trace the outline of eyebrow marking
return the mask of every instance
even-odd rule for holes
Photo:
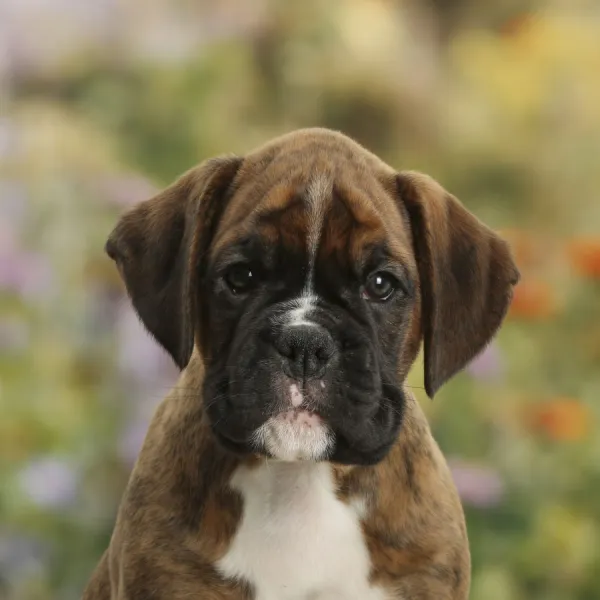
[[[279,218],[285,213],[292,209],[303,205],[304,203],[302,196],[295,194],[294,195],[293,199],[288,202],[284,205],[274,205],[261,210],[257,213],[256,218],[257,223],[276,223]]]
[[[312,288],[312,281],[314,274],[315,262],[324,222],[326,204],[324,200],[326,196],[331,195],[333,187],[333,183],[330,175],[322,173],[313,176],[308,184],[306,192],[306,197],[308,205],[309,218],[307,235],[308,255],[308,278],[307,282],[310,290]]]
[[[306,283],[299,297],[290,302],[292,308],[288,311],[288,326],[295,326],[307,325],[312,326],[317,325],[306,317],[316,305],[318,299],[314,292],[314,278],[315,264],[323,227],[326,209],[326,197],[332,193],[333,185],[331,174],[318,173],[311,178],[306,189],[306,196],[308,215],[307,246],[308,266]]]

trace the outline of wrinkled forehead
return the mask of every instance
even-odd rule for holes
[[[358,265],[367,260],[372,249],[384,249],[391,259],[403,264],[411,272],[414,267],[411,248],[411,237],[408,222],[388,188],[373,175],[367,172],[356,172],[351,169],[330,169],[317,164],[312,168],[302,165],[291,166],[279,172],[265,172],[238,184],[226,210],[212,245],[211,255],[213,259],[228,249],[252,237],[258,236],[269,246],[303,253],[310,268],[318,261],[326,257]]]

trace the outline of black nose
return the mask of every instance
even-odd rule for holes
[[[296,379],[301,380],[315,378],[323,375],[326,367],[335,353],[335,344],[329,332],[321,327],[314,325],[286,326],[273,341],[273,345],[279,354],[285,359],[285,363],[289,370],[289,375]]]

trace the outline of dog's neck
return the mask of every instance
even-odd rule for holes
[[[192,504],[185,509],[197,514],[211,496],[230,493],[230,481],[236,469],[243,466],[251,468],[271,459],[256,455],[237,456],[222,449],[213,436],[202,403],[197,395],[190,392],[201,388],[202,368],[194,368],[183,371],[175,387],[159,407],[160,417],[153,420],[150,433],[143,451],[146,456],[156,454],[155,460],[145,460],[143,467],[140,463],[135,469],[172,469],[176,460],[179,474],[176,485],[185,486],[188,491],[183,495],[179,489],[171,490],[179,503],[186,499]],[[423,443],[424,436],[431,437],[426,419],[418,402],[410,392],[405,392],[404,422],[398,438],[385,460],[374,466],[355,467],[331,464],[337,484],[340,496],[349,500],[355,495],[364,494],[374,502],[374,494],[385,494],[386,487],[393,487],[396,501],[398,489],[414,490],[418,486],[420,463],[433,458],[423,455],[429,445]],[[229,501],[222,504],[223,509],[238,510],[237,502]],[[394,484],[386,486],[385,481],[389,479]],[[174,478],[164,478],[170,482]]]
[[[201,389],[197,383],[202,371],[184,372],[176,386],[159,407],[142,451],[143,457],[135,467],[128,494],[145,494],[156,508],[156,518],[164,521],[165,530],[172,530],[176,522],[192,548],[211,564],[216,564],[226,555],[244,514],[244,498],[235,484],[236,473],[276,464],[260,456],[238,457],[222,449],[213,436],[200,399],[189,391]],[[407,544],[428,545],[421,538],[424,533],[416,517],[428,504],[431,511],[451,515],[452,505],[437,506],[438,496],[429,499],[427,492],[434,478],[442,487],[453,487],[439,449],[432,438],[422,409],[412,394],[407,391],[404,421],[397,440],[384,460],[373,466],[345,466],[328,463],[289,463],[284,469],[288,478],[296,471],[301,481],[307,470],[315,469],[315,478],[328,469],[334,492],[340,501],[356,510],[361,520],[367,546],[372,554],[374,578],[385,582],[392,566],[384,564],[389,552],[377,550],[379,545],[391,546],[403,555]],[[406,551],[406,571],[412,571],[428,557]],[[399,566],[396,556],[393,570],[397,575]],[[270,470],[277,473],[282,465]]]

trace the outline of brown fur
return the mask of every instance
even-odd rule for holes
[[[430,599],[450,600],[467,598],[470,580],[470,564],[467,536],[460,505],[446,463],[430,433],[424,416],[416,400],[410,394],[403,432],[398,442],[384,461],[374,468],[337,469],[340,498],[366,500],[369,511],[363,527],[373,562],[372,575],[373,582],[385,585],[397,592],[402,599]]]
[[[243,512],[242,498],[228,486],[231,475],[242,459],[223,451],[212,438],[198,393],[201,388],[206,344],[201,334],[206,318],[201,298],[195,298],[209,259],[214,259],[247,229],[258,227],[269,245],[284,235],[287,244],[302,244],[308,224],[303,211],[287,210],[312,170],[329,174],[334,184],[318,255],[338,256],[349,265],[360,263],[365,246],[375,240],[386,239],[392,251],[419,282],[416,304],[397,371],[405,375],[424,339],[427,390],[430,395],[480,351],[501,323],[518,276],[506,244],[431,179],[417,173],[399,173],[343,135],[323,130],[303,130],[275,140],[245,157],[214,159],[190,171],[161,195],[135,208],[120,221],[106,247],[119,266],[134,306],[150,330],[184,370],[176,387],[158,408],[123,498],[111,543],[84,592],[84,600],[252,600],[251,586],[222,579],[213,566],[226,552]],[[466,600],[469,591],[470,561],[464,517],[450,474],[418,403],[409,393],[401,435],[386,458],[375,467],[345,467],[332,465],[342,501],[359,500],[368,507],[362,526],[372,562],[372,580],[403,600]],[[265,459],[253,456],[242,460],[250,465]]]

